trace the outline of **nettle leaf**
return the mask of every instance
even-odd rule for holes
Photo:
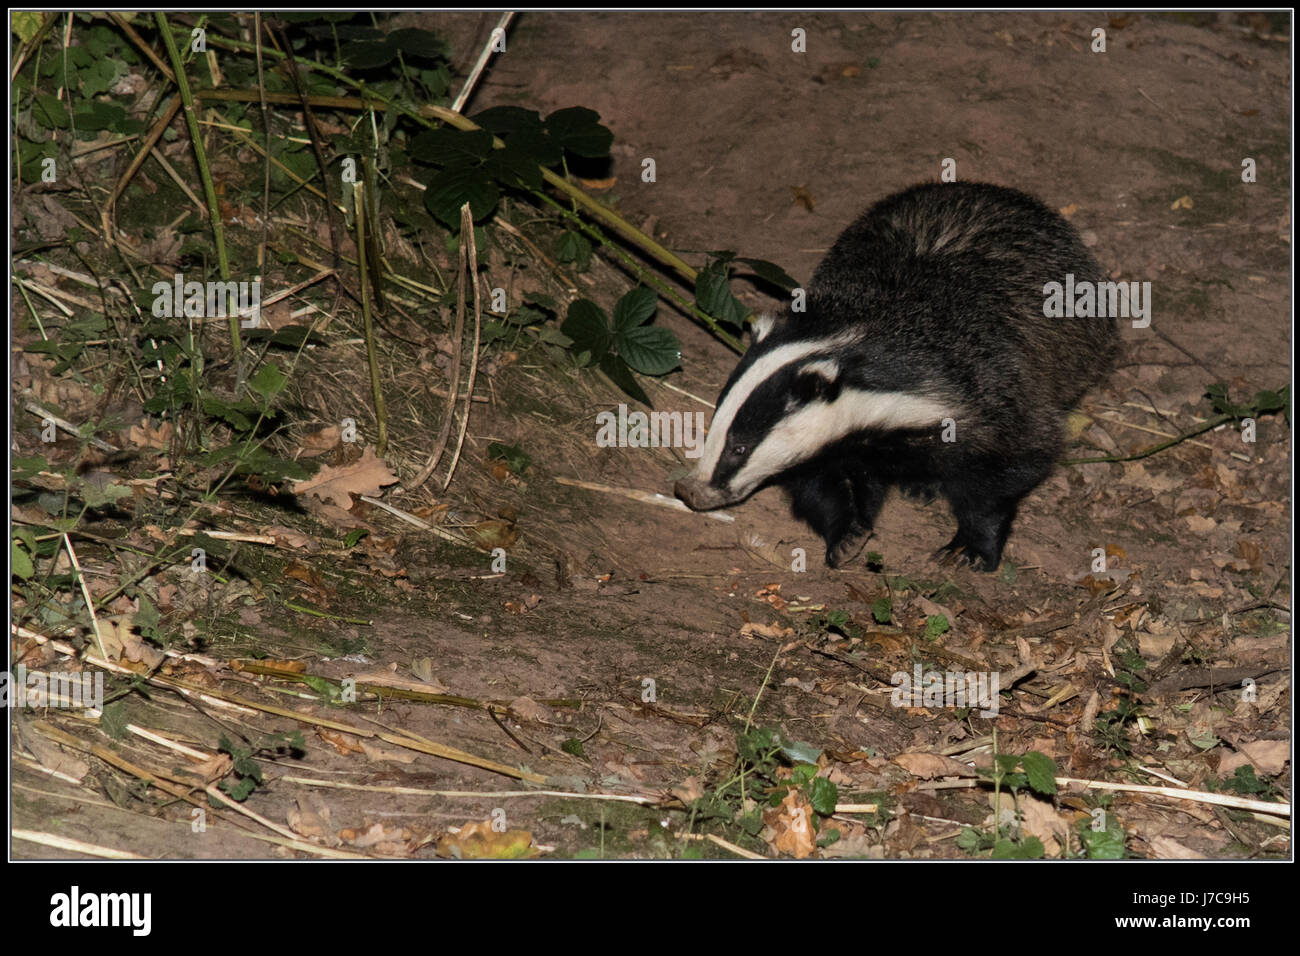
[[[557,346],[561,348],[568,349],[574,345],[573,340],[563,333],[561,330],[551,326],[545,326],[536,330],[538,340],[546,344]]]
[[[419,28],[404,28],[393,31],[388,37],[388,42],[399,50],[404,56],[422,59],[446,59],[448,52],[447,43],[438,34]]]
[[[612,340],[606,315],[602,309],[592,301],[585,299],[578,299],[569,306],[566,318],[560,329],[563,334],[573,340],[575,351],[588,352],[590,356],[586,364],[593,364],[604,359],[609,350]]]
[[[506,317],[506,321],[512,324],[523,326],[544,322],[548,316],[546,312],[530,306],[524,305],[518,307]]]
[[[631,397],[648,407],[653,408],[652,402],[637,382],[626,362],[621,358],[611,353],[607,353],[600,361],[600,368],[618,387]]]
[[[409,155],[414,161],[437,165],[461,165],[486,159],[493,151],[492,134],[485,130],[466,131],[448,127],[423,130],[410,142]]]
[[[386,65],[395,59],[399,52],[397,46],[386,40],[380,41],[355,41],[344,44],[341,49],[342,57],[349,67],[361,70],[373,69]]]
[[[712,263],[697,274],[695,293],[697,306],[720,322],[740,327],[749,311],[730,291],[729,272],[724,264]]]
[[[663,375],[679,367],[681,363],[680,343],[669,329],[651,326],[642,326],[615,333],[614,342],[619,355],[635,370],[646,375]]]
[[[284,389],[289,380],[274,363],[266,363],[248,381],[249,386],[265,399],[270,399]]]
[[[11,575],[25,581],[30,579],[36,574],[29,552],[20,542],[16,534],[11,540]]]
[[[81,498],[87,507],[96,509],[105,507],[123,498],[132,496],[133,492],[129,487],[114,483],[102,483],[87,480],[82,482],[78,492]]]
[[[202,409],[205,415],[221,419],[237,431],[246,432],[252,429],[253,421],[257,414],[256,409],[246,403],[231,404],[215,398],[206,397],[201,400]]]
[[[766,260],[740,257],[734,260],[748,265],[758,277],[789,291],[798,287],[798,282],[776,264]]]
[[[592,245],[586,238],[576,232],[568,231],[561,236],[556,244],[556,258],[561,262],[573,262],[579,271],[585,271],[589,268],[592,252]]]
[[[69,127],[70,119],[68,110],[64,103],[53,95],[43,93],[36,96],[32,109],[32,115],[36,122],[46,129],[65,129]]]
[[[599,113],[583,107],[571,107],[551,113],[545,120],[545,127],[550,136],[560,147],[581,157],[598,159],[607,157],[613,141],[613,133],[599,122]]]
[[[248,443],[240,442],[214,450],[199,458],[204,467],[237,461],[236,474],[255,474],[272,481],[286,479],[302,480],[309,476],[309,472],[298,462],[277,458],[262,448],[249,448]]]
[[[616,333],[643,325],[651,319],[657,309],[658,299],[654,291],[644,286],[629,291],[620,298],[613,311],[613,326]]]
[[[487,172],[480,168],[450,167],[439,172],[430,179],[425,197],[426,208],[443,223],[454,228],[459,225],[461,206],[468,201],[474,219],[479,220],[490,216],[500,199],[500,191]]]
[[[1040,752],[1030,751],[1023,756],[1021,764],[1026,774],[1029,785],[1036,793],[1047,795],[1054,794],[1057,789],[1055,778],[1056,772],[1056,766],[1053,760]]]

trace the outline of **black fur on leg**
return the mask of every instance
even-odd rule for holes
[[[945,489],[958,523],[958,529],[953,539],[935,554],[944,564],[965,563],[977,570],[992,572],[999,566],[1002,553],[1020,502],[1050,472],[1050,457],[1045,465],[1042,459],[1001,462],[996,464],[982,463],[969,467],[960,478],[951,478]]]
[[[865,545],[884,499],[886,486],[877,479],[848,463],[823,461],[812,467],[801,468],[783,483],[792,496],[792,511],[795,517],[808,523],[826,542],[826,563],[833,568],[840,567],[857,557]]]

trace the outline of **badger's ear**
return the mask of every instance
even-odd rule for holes
[[[796,375],[792,390],[795,398],[802,403],[814,401],[834,401],[839,395],[841,384],[841,369],[839,363],[832,359],[824,359],[803,364]]]
[[[750,322],[751,344],[762,342],[778,323],[779,317],[776,313],[764,312],[756,315]]]

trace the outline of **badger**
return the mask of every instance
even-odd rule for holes
[[[878,201],[840,235],[808,283],[804,307],[761,316],[751,324],[752,343],[721,391],[696,469],[673,487],[678,498],[695,511],[740,503],[763,485],[782,485],[790,495],[793,513],[825,540],[827,565],[840,568],[860,555],[889,489],[949,500],[957,533],[934,557],[986,571],[997,569],[1019,502],[1049,474],[1061,450],[1064,417],[1088,389],[1107,377],[1119,348],[1114,315],[1094,317],[1095,308],[1066,309],[1069,318],[1046,317],[1049,286],[1094,290],[1104,275],[1072,225],[1038,200],[1013,188],[977,183],[926,183]]]

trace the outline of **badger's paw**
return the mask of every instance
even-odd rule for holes
[[[826,554],[826,564],[832,568],[840,568],[851,562],[861,554],[871,534],[870,529],[863,530],[854,526],[833,542],[828,542]]]
[[[1000,562],[1000,555],[994,555],[976,550],[959,534],[933,554],[933,559],[944,567],[967,566],[977,571],[992,572],[996,570]]]

